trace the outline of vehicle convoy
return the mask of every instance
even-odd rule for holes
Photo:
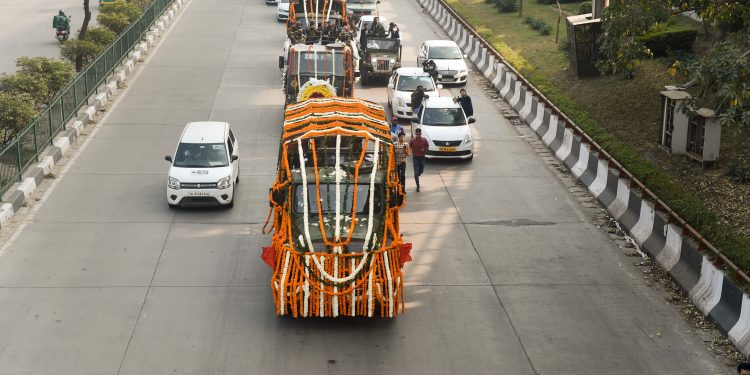
[[[366,84],[377,78],[386,79],[397,69],[401,67],[401,52],[402,48],[399,39],[395,39],[376,37],[371,37],[367,39],[367,46],[361,52],[362,55],[359,61],[359,65],[360,79],[362,84]]]
[[[350,0],[347,2],[347,6],[352,19],[355,23],[361,17],[363,16],[376,14],[378,10],[376,5],[380,3],[380,0]]]
[[[235,186],[239,181],[239,146],[229,124],[225,122],[207,122],[192,122],[186,125],[179,140],[174,156],[168,155],[164,157],[170,164],[167,185],[167,201],[170,206],[202,206],[225,205],[231,207],[234,201]]]
[[[355,79],[353,68],[353,57],[350,49],[341,42],[324,46],[317,44],[312,45],[298,44],[289,46],[286,56],[279,57],[279,66],[282,72],[282,88],[285,95],[285,103],[289,104],[313,98],[330,96],[349,97],[353,96],[353,88]]]
[[[410,260],[411,244],[404,244],[400,233],[399,212],[405,201],[395,169],[394,151],[383,107],[365,100],[338,98],[320,98],[292,104],[286,108],[279,153],[277,179],[269,194],[271,213],[269,217],[273,232],[272,245],[263,249],[263,259],[274,269],[271,283],[277,314],[298,317],[372,316],[393,317],[403,308],[403,263]]]

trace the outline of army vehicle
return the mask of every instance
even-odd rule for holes
[[[279,56],[279,67],[282,72],[282,85],[285,96],[285,103],[289,104],[317,97],[337,96],[342,97],[352,97],[355,78],[354,74],[352,53],[350,49],[341,42],[324,46],[299,44],[289,46],[286,50],[286,56]]]
[[[363,84],[367,84],[378,78],[385,81],[392,75],[395,70],[401,67],[401,55],[402,47],[399,39],[384,38],[378,37],[368,37],[366,47],[361,52],[362,55],[359,61],[359,65],[360,79]]]
[[[403,309],[403,287],[402,266],[409,258],[410,244],[404,244],[399,227],[399,211],[404,203],[404,196],[396,173],[393,146],[383,106],[365,100],[338,98],[319,98],[293,104],[286,107],[279,153],[276,181],[269,194],[271,210],[267,224],[271,223],[272,245],[263,249],[263,259],[273,270],[271,283],[277,314],[299,317],[377,316],[391,318]]]

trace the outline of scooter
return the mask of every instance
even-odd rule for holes
[[[56,31],[56,37],[60,43],[62,43],[67,40],[68,40],[69,36],[69,32],[66,29],[62,28],[58,28]]]

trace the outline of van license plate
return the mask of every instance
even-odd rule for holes
[[[454,147],[438,147],[439,151],[446,152],[455,152],[456,150],[456,148]]]

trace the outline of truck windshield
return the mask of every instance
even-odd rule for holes
[[[445,126],[459,126],[467,124],[463,111],[459,108],[425,108],[422,125]]]
[[[320,205],[324,213],[328,213],[335,214],[336,196],[336,188],[335,184],[320,184]],[[351,214],[352,210],[354,188],[354,184],[340,184],[341,197],[340,202],[341,206],[340,210],[341,214],[347,216]],[[357,214],[365,214],[369,213],[369,195],[370,187],[368,183],[357,185],[356,210]],[[316,203],[318,193],[315,185],[308,185],[308,212],[311,214],[318,214],[318,206]],[[295,187],[295,200],[294,205],[296,214],[304,214],[304,203],[303,194],[304,190],[300,184]],[[380,213],[382,206],[381,185],[375,185],[374,198],[374,213]]]
[[[177,150],[173,166],[185,168],[201,168],[224,167],[228,166],[228,159],[225,145],[222,143],[198,144],[194,143],[180,143]]]
[[[304,51],[293,54],[290,63],[290,71],[293,76],[298,73],[318,73],[318,76],[325,75],[331,75],[344,76],[344,56],[339,50],[335,53],[327,52],[316,53]]]

